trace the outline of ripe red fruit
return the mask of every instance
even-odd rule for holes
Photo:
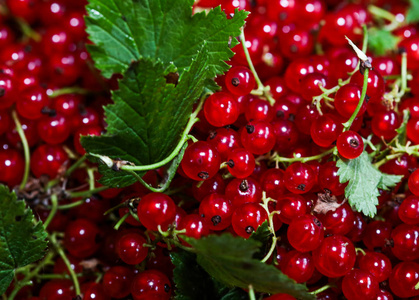
[[[172,199],[168,196],[166,194],[154,192],[146,195],[142,197],[137,207],[138,217],[142,225],[146,227],[147,229],[157,231],[159,225],[163,231],[167,230],[168,226],[175,221],[176,211],[176,206]]]

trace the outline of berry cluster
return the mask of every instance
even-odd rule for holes
[[[104,127],[102,106],[110,102],[110,90],[117,88],[115,78],[105,81],[94,67],[86,48],[88,40],[84,24],[85,0],[6,0],[0,4],[0,182],[16,189],[47,227],[51,250],[39,264],[38,272],[19,272],[4,296],[10,299],[50,300],[55,299],[171,299],[175,294],[173,267],[169,253],[179,248],[190,249],[187,237],[198,239],[213,234],[229,233],[247,239],[266,221],[273,237],[262,261],[272,264],[298,283],[305,283],[318,299],[378,300],[419,296],[419,169],[419,83],[419,32],[416,26],[405,22],[408,3],[388,0],[343,3],[333,0],[197,0],[193,9],[197,11],[220,5],[228,17],[237,8],[251,11],[239,44],[232,50],[236,53],[226,74],[215,79],[221,89],[206,98],[197,109],[199,119],[190,132],[191,138],[170,189],[165,193],[151,191],[139,182],[124,189],[110,188],[95,182],[99,175],[96,165],[86,162],[85,151],[79,141],[81,135],[100,135]],[[358,158],[366,150],[382,173],[404,176],[402,182],[390,191],[380,190],[377,217],[369,218],[354,210],[344,195],[348,183],[339,181],[337,159],[350,160]],[[379,56],[366,51],[365,27],[387,27],[399,39],[398,48]],[[164,179],[166,168],[147,171],[142,178],[149,186],[156,186]],[[362,45],[369,58],[365,61],[348,45],[345,35],[356,45]],[[260,294],[265,300],[296,299],[285,294]]]

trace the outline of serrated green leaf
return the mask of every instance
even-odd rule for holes
[[[229,234],[222,234],[205,237],[198,240],[186,238],[188,242],[194,247],[197,254],[197,261],[202,267],[207,272],[216,280],[228,286],[234,286],[247,289],[251,284],[256,292],[277,293],[287,293],[299,299],[315,299],[314,295],[309,294],[306,286],[302,284],[298,284],[293,280],[286,276],[275,267],[261,262],[252,257],[258,250],[260,246],[260,242],[254,240],[235,237]]]
[[[391,51],[397,48],[397,45],[400,39],[394,35],[390,32],[386,30],[373,27],[373,28],[369,29],[368,40],[368,47],[374,54],[379,55],[383,55],[390,51]]]
[[[35,223],[33,214],[31,209],[27,208],[24,201],[18,200],[14,192],[10,192],[7,187],[0,185],[0,294],[4,293],[10,284],[13,278],[15,269],[25,266],[42,258],[47,245],[46,239],[47,235],[42,222]]]
[[[387,189],[393,186],[401,180],[402,176],[391,175],[385,174],[381,172],[373,166],[366,151],[364,151],[359,157],[349,160],[338,160],[336,166],[339,168],[337,173],[341,183],[348,182],[348,184],[345,190],[345,195],[350,205],[356,210],[370,217],[374,217],[377,211],[378,199],[379,193],[378,188],[383,189]]]
[[[145,165],[158,162],[167,157],[176,146],[191,113],[194,101],[199,97],[204,88],[205,81],[208,75],[206,65],[208,57],[208,52],[205,45],[192,64],[189,70],[181,75],[177,85],[166,82],[166,75],[174,71],[174,67],[166,69],[161,62],[154,62],[149,59],[143,59],[132,65],[119,84],[120,89],[113,93],[114,104],[105,107],[105,120],[108,125],[106,134],[100,136],[88,136],[80,138],[84,148],[90,153],[108,156],[113,159],[120,159],[129,161],[137,165]],[[103,173],[104,177],[100,183],[121,187],[135,181],[133,176],[120,171],[108,170]]]
[[[89,0],[87,7],[88,16],[86,22],[90,40],[95,44],[88,47],[97,68],[108,78],[115,73],[124,73],[129,67],[132,61],[138,60],[142,57],[160,59],[165,66],[172,62],[178,67],[180,75],[188,68],[200,49],[204,40],[208,42],[208,50],[211,54],[208,61],[208,68],[211,78],[228,70],[228,66],[224,61],[228,60],[234,54],[229,48],[229,38],[233,37],[230,42],[232,47],[236,45],[237,41],[234,37],[239,36],[241,28],[248,13],[244,11],[237,11],[232,19],[227,19],[225,14],[220,7],[214,8],[207,14],[203,12],[192,15],[193,0]]]
[[[415,23],[419,21],[419,0],[410,0],[410,6],[406,14],[406,22],[409,23]]]
[[[262,259],[265,255],[271,244],[272,240],[272,234],[269,227],[268,221],[266,221],[261,225],[259,226],[255,232],[253,232],[249,238],[250,239],[260,242],[262,246],[258,252],[254,255],[254,258]]]

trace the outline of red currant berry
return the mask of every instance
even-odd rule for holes
[[[212,194],[204,198],[200,204],[199,209],[199,214],[204,218],[210,229],[215,231],[222,230],[226,228],[231,225],[231,219],[233,208],[229,200],[225,196],[218,194]]]
[[[258,181],[257,181],[251,177],[244,179],[240,179],[236,178],[229,182],[227,186],[225,191],[225,195],[230,201],[232,206],[237,207],[245,203],[251,203],[249,202],[258,203],[262,200],[262,190],[261,186]]]
[[[247,203],[240,206],[234,210],[232,217],[232,223],[233,229],[236,234],[245,238],[248,238],[255,231],[256,231],[259,226],[268,219],[267,213],[263,207],[256,203]]]
[[[357,133],[353,131],[345,131],[338,136],[337,141],[337,148],[340,155],[345,158],[349,159],[353,159],[359,156],[360,156],[363,151],[364,147],[364,144],[361,136]]]
[[[38,178],[42,175],[48,175],[51,179],[56,177],[62,169],[64,164],[69,160],[68,155],[62,147],[58,145],[52,145],[44,144],[35,149],[31,157],[31,170],[34,175]]]
[[[99,249],[100,245],[100,232],[98,227],[92,222],[87,219],[77,219],[67,225],[65,232],[64,244],[68,252],[72,255],[77,258],[86,258],[92,255]]]
[[[377,279],[367,271],[357,269],[353,269],[343,278],[342,285],[342,290],[345,297],[349,300],[357,300],[361,299],[370,300],[374,300],[375,297],[379,289],[379,287]]]
[[[179,224],[177,228],[177,229],[186,231],[183,235],[197,239],[201,238],[201,237],[209,235],[210,231],[210,228],[208,222],[201,216],[197,214],[189,214],[185,216],[179,221]]]
[[[176,205],[170,197],[165,194],[161,193],[153,192],[142,197],[137,207],[138,217],[140,221],[147,229],[157,231],[159,225],[162,230],[167,230],[168,226],[175,221],[176,211]]]
[[[234,177],[242,179],[248,177],[252,174],[255,167],[255,159],[252,153],[247,150],[243,148],[238,148],[231,151],[228,156],[227,161],[227,167],[231,175]]]
[[[405,298],[419,296],[419,290],[415,288],[419,280],[419,264],[412,262],[400,262],[394,267],[390,276],[389,281],[390,288],[394,295],[401,298]]]
[[[134,300],[143,300],[152,299],[169,300],[170,298],[172,289],[170,281],[165,274],[159,271],[155,270],[145,270],[140,273],[134,277],[130,290]]]
[[[204,107],[204,112],[206,120],[212,125],[216,127],[220,127],[232,124],[236,121],[239,115],[239,109],[238,104],[235,98],[231,95],[227,93],[223,92],[217,92],[208,97],[205,102]]]
[[[311,251],[319,247],[322,242],[324,238],[324,228],[320,220],[314,216],[310,214],[306,214],[297,218],[293,219],[288,228],[287,235],[289,243],[297,250],[301,252],[306,252]]]
[[[299,162],[295,162],[288,166],[284,174],[285,180],[285,185],[288,190],[293,193],[297,194],[301,194],[306,193],[311,190],[315,183],[316,183],[315,178],[315,174],[312,168],[307,164]]]
[[[275,136],[273,132],[272,126],[267,122],[263,121],[255,121],[247,124],[243,129],[241,133],[241,141],[243,146],[253,154],[264,154],[272,150],[274,146],[276,141]]]
[[[365,255],[361,255],[358,264],[360,269],[370,273],[376,278],[379,283],[387,279],[390,275],[392,270],[392,266],[389,258],[385,255],[381,253],[368,251]]]
[[[143,246],[147,241],[143,236],[137,233],[128,233],[121,236],[116,246],[116,250],[121,260],[130,265],[135,265],[141,263],[147,256],[148,252],[148,248]]]
[[[120,266],[114,266],[107,270],[104,274],[102,284],[104,290],[110,297],[119,299],[128,296],[130,293],[130,288],[133,280],[134,272],[130,269],[126,267]]]
[[[234,66],[226,73],[225,82],[228,91],[235,95],[239,96],[243,96],[248,94],[252,91],[255,86],[255,79],[253,74],[247,67],[241,66]]]
[[[407,224],[414,225],[415,225],[419,224],[419,197],[415,196],[410,196],[403,200],[403,201],[400,206],[398,211],[398,215],[403,222]]]
[[[211,144],[202,141],[198,141],[188,146],[186,150],[183,158],[181,163],[182,169],[187,176],[192,179],[199,181],[206,180],[214,176],[218,172],[220,165],[220,158],[217,150]]]

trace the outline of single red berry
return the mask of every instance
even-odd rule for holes
[[[215,147],[208,143],[203,141],[199,141],[188,146],[183,157],[181,164],[182,169],[189,178],[199,181],[206,180],[214,176],[218,172],[220,165],[220,158],[218,152]]]
[[[241,66],[234,66],[226,73],[225,82],[226,86],[229,91],[233,94],[238,96],[242,96],[248,94],[252,91],[255,86],[255,79],[253,73],[247,67]]]
[[[130,290],[131,294],[135,300],[159,299],[162,300],[169,300],[171,295],[172,290],[170,281],[165,274],[159,271],[155,270],[145,270],[140,273],[133,278]]]
[[[246,203],[236,208],[233,213],[232,218],[232,225],[235,233],[240,236],[247,238],[265,221],[267,220],[267,214],[266,210],[256,203]]]
[[[147,256],[149,248],[143,246],[147,241],[143,236],[137,233],[127,233],[120,237],[116,246],[116,250],[121,260],[130,265],[135,265],[141,263]]]
[[[176,211],[176,205],[170,197],[163,193],[153,192],[142,197],[137,207],[138,217],[143,226],[150,230],[158,230],[159,225],[163,231],[168,229],[166,228],[175,221]]]
[[[232,124],[236,121],[239,115],[239,109],[238,104],[235,98],[230,94],[223,92],[217,92],[208,97],[205,102],[204,107],[204,112],[206,120],[212,125],[216,127],[220,127]]]
[[[228,198],[220,194],[215,193],[208,196],[204,198],[200,204],[199,209],[199,213],[205,220],[209,227],[209,229],[217,231],[219,230],[223,230],[231,225],[231,217],[233,212],[233,208]]]
[[[243,148],[238,148],[231,151],[228,156],[227,161],[227,167],[231,175],[234,177],[242,179],[248,177],[252,174],[255,167],[255,159],[252,153],[247,150]]]
[[[345,297],[349,300],[360,300],[358,299],[372,300],[374,299],[379,289],[379,287],[377,279],[367,271],[362,270],[358,269],[353,269],[343,278],[342,285],[342,290]]]
[[[364,145],[362,137],[356,132],[352,131],[345,131],[338,136],[336,145],[339,153],[342,157],[349,159],[353,159],[359,156],[360,156],[364,149]]]

